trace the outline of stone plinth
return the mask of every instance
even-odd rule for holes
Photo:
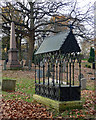
[[[82,103],[83,105],[82,101],[77,100],[79,101],[61,101],[63,102],[54,100],[44,97],[40,96],[41,95],[34,94],[33,96],[34,100],[45,105],[55,109],[59,112],[63,110],[70,109],[77,109],[82,108]]]
[[[8,58],[7,69],[20,69],[22,67],[18,61],[17,54],[18,54],[18,50],[16,49],[10,49],[8,52]]]

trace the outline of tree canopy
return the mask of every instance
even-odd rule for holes
[[[13,21],[15,24],[15,28],[16,34],[24,37],[25,36],[29,37],[28,44],[29,42],[28,59],[30,59],[32,62],[32,54],[34,50],[34,47],[35,41],[40,39],[44,33],[47,35],[49,35],[49,33],[55,33],[60,32],[60,29],[54,30],[56,29],[50,29],[49,25],[53,26],[55,24],[59,26],[63,26],[69,28],[70,28],[70,23],[75,32],[75,34],[81,37],[88,37],[89,33],[89,31],[86,31],[85,26],[84,28],[84,23],[88,23],[86,24],[92,23],[91,18],[92,20],[92,16],[89,14],[93,11],[92,10],[90,6],[85,12],[80,11],[82,10],[77,7],[77,2],[72,2],[72,0],[64,0],[66,1],[61,2],[63,1],[56,2],[56,1],[51,2],[53,1],[38,2],[40,1],[32,2],[30,2],[30,1],[26,3],[24,1],[22,2],[15,1],[12,5],[10,2],[5,2],[5,4],[1,6],[2,8],[2,17],[3,21],[2,28],[4,33],[8,34],[8,33],[10,29],[10,23]],[[63,19],[49,20],[52,18],[56,18],[56,16],[65,16],[61,18]],[[69,24],[64,24],[64,22],[67,23]]]

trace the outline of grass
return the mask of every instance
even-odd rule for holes
[[[81,60],[88,61],[88,59],[86,58],[84,58]]]
[[[92,63],[87,62],[83,62],[82,65],[85,66],[86,65],[91,66],[92,69]]]
[[[22,99],[28,102],[32,102],[33,101],[33,97],[32,97],[35,92],[34,80],[30,79],[27,79],[23,78],[21,79],[17,79],[16,83],[16,87],[15,92],[8,92],[2,91],[3,98],[6,99],[16,99],[14,98]],[[5,79],[9,79],[11,78],[3,77],[3,79],[7,78]],[[12,78],[10,79],[14,79],[16,78]]]

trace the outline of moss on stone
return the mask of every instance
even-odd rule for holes
[[[58,112],[66,109],[73,109],[78,108],[82,108],[82,101],[57,101],[44,97],[43,97],[39,95],[34,94],[33,96],[34,100],[36,100],[38,102],[50,107],[51,108],[53,108],[57,110]]]

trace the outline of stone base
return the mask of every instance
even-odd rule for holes
[[[34,94],[33,96],[34,100],[40,103],[45,104],[45,105],[55,109],[59,112],[63,110],[70,109],[75,109],[82,108],[82,101],[66,101],[60,102],[62,101],[56,101],[45,97],[39,96],[41,95]]]
[[[6,69],[17,69],[15,70],[20,69],[23,67],[19,64],[7,64],[6,67]]]
[[[18,51],[16,48],[12,48],[14,49],[10,49],[8,52],[8,62],[6,66],[6,69],[21,69],[22,67],[19,62],[18,59],[18,55],[17,57]]]

